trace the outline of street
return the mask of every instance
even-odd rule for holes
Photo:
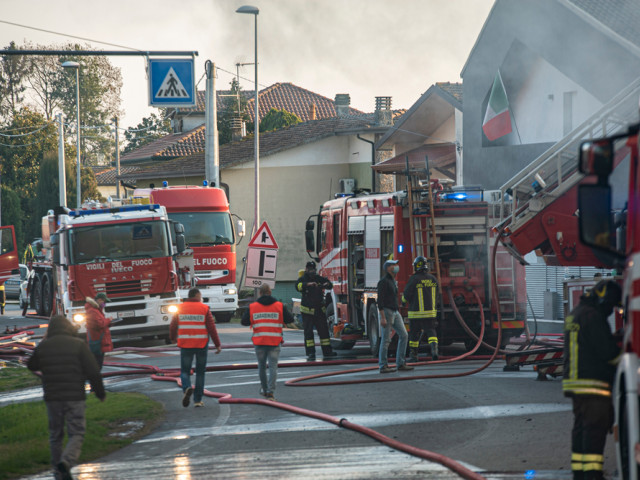
[[[543,478],[548,479],[572,478],[569,469],[571,414],[571,403],[562,396],[560,380],[537,381],[534,371],[503,372],[504,360],[497,360],[485,370],[470,376],[416,380],[411,377],[430,374],[453,374],[471,371],[486,362],[479,360],[418,367],[413,371],[380,375],[376,369],[325,379],[329,381],[403,377],[408,381],[313,387],[285,386],[285,381],[318,373],[359,368],[377,364],[337,365],[307,364],[286,368],[287,363],[305,362],[301,330],[286,330],[275,397],[279,402],[326,414],[370,428],[399,442],[447,456],[489,479]],[[128,478],[317,478],[427,478],[439,479],[462,478],[442,466],[389,448],[364,435],[331,424],[264,405],[220,404],[213,398],[205,398],[205,408],[181,407],[182,391],[172,382],[153,381],[149,375],[112,377],[105,380],[108,392],[142,392],[163,403],[168,414],[153,433],[98,461],[77,466],[73,471],[79,479]],[[251,365],[256,363],[248,328],[233,324],[217,325],[223,346],[222,354],[209,353],[208,366]],[[256,368],[207,372],[205,389],[230,394],[235,398],[260,398]],[[151,365],[169,369],[178,368],[178,352],[155,341],[153,350],[127,349],[118,344],[106,361]],[[0,320],[0,328],[37,324],[33,319],[20,317],[16,307],[11,306]],[[0,395],[0,405],[42,398],[39,387],[19,395]],[[366,347],[357,345],[352,351],[339,351],[339,360],[371,358]],[[608,438],[604,469],[611,476],[615,468],[612,437]],[[224,345],[245,345],[241,348],[224,349]],[[49,478],[49,473],[27,478]],[[455,351],[455,344],[443,354]],[[118,370],[106,366],[104,372]]]

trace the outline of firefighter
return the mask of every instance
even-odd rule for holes
[[[4,315],[5,308],[6,304],[6,298],[4,282],[0,287],[0,315]]]
[[[402,298],[402,303],[408,303],[410,362],[418,362],[418,353],[420,340],[423,330],[427,336],[433,361],[438,359],[438,340],[436,332],[437,304],[438,285],[435,277],[430,274],[427,260],[422,256],[417,256],[413,263],[414,273],[410,278],[404,290]]]
[[[324,297],[324,290],[333,288],[332,283],[327,279],[321,276],[316,273],[316,265],[314,261],[309,261],[306,265],[304,274],[298,280],[297,289],[302,295],[300,310],[303,320],[303,324],[305,344],[305,351],[308,361],[316,361],[315,346],[313,329],[315,327],[320,338],[320,344],[324,358],[336,356],[336,353],[332,351],[330,343],[328,326],[325,314]]]
[[[586,480],[603,479],[603,455],[607,434],[613,423],[613,408],[611,396],[612,384],[615,373],[615,365],[619,359],[620,351],[607,320],[616,305],[620,305],[621,297],[621,287],[613,280],[601,280],[596,286],[581,297],[580,302],[565,319],[564,338],[564,368],[563,389],[564,395],[572,398],[574,417],[571,464],[574,479]]]

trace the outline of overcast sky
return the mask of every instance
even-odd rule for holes
[[[196,80],[204,73],[204,62],[209,59],[228,72],[220,71],[217,80],[217,89],[226,89],[235,74],[237,63],[254,62],[254,20],[252,15],[238,15],[235,11],[241,5],[253,5],[261,9],[258,18],[259,82],[261,88],[280,82],[289,82],[333,99],[336,93],[349,93],[353,107],[370,113],[374,108],[375,96],[392,96],[392,108],[409,108],[434,82],[458,82],[460,72],[495,0],[107,0],[0,0],[0,20],[142,50],[176,50],[199,51],[196,61]],[[134,126],[153,110],[148,104],[148,88],[143,57],[111,57],[112,64],[121,68],[123,78],[122,105],[125,115],[121,122],[123,127]],[[29,41],[46,45],[80,40],[72,38],[0,23],[0,46],[5,47],[13,40],[19,44]],[[241,88],[253,90],[254,71],[252,65],[241,68]],[[116,50],[116,47],[93,42],[91,48]],[[205,90],[204,78],[196,88]]]

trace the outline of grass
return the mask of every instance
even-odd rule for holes
[[[0,369],[0,392],[3,392],[32,387],[41,385],[41,380],[27,369],[22,367],[8,367]]]
[[[92,395],[87,397],[86,421],[86,432],[79,463],[89,462],[128,445],[151,431],[164,416],[164,410],[161,404],[141,394],[133,393],[116,393],[108,392],[105,402],[101,402]],[[14,404],[0,408],[0,480],[14,479],[26,475],[45,471],[50,468],[50,453],[48,441],[47,415],[44,401]],[[137,430],[130,430],[129,422],[139,422]],[[4,386],[4,375],[0,381],[0,389]]]

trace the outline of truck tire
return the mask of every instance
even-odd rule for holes
[[[372,304],[369,308],[367,322],[367,333],[368,335],[371,353],[373,357],[378,357],[380,345],[380,336],[378,314],[377,308],[375,304]]]
[[[37,315],[43,316],[43,309],[42,282],[42,278],[40,274],[35,274],[33,281],[32,297],[33,307],[35,310]]]
[[[327,306],[326,313],[326,318],[328,326],[329,334],[330,339],[332,348],[339,350],[348,350],[352,349],[355,344],[355,341],[343,341],[339,339],[334,338],[333,327],[335,319],[335,311],[333,303],[332,303]]]
[[[47,317],[51,315],[53,306],[53,286],[51,276],[45,273],[42,278],[42,293],[43,315]]]
[[[233,314],[232,313],[224,312],[225,313],[221,312],[213,314],[215,318],[215,323],[229,323],[231,320]]]

